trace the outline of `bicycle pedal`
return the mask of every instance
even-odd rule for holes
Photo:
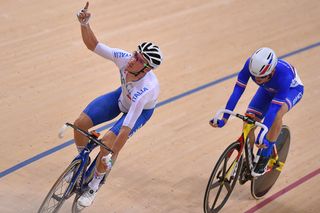
[[[282,171],[284,164],[283,162],[278,162],[278,164],[276,170],[280,172]]]
[[[272,167],[271,168],[278,162],[274,159],[272,158],[270,158],[268,162],[268,167]]]
[[[270,170],[274,169],[280,172],[281,172],[284,165],[284,163],[279,161],[280,160],[277,160],[273,158],[271,158],[268,163],[268,168],[270,168]]]

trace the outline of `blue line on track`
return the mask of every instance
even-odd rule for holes
[[[69,140],[69,141],[48,150],[26,160],[5,170],[0,173],[0,178],[1,178],[36,161],[41,159],[62,149],[74,143],[73,140]],[[184,97],[192,94],[207,88],[213,86],[230,79],[237,76],[238,72],[232,74],[213,81],[198,87],[190,90],[178,95],[158,103],[156,107],[160,107],[180,99]],[[281,56],[278,58],[286,58],[311,49],[320,46],[320,42],[319,42],[312,44],[303,48],[296,50]],[[101,127],[96,131],[102,131],[112,126],[115,123],[110,123],[106,125]]]

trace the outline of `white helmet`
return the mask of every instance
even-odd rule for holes
[[[142,53],[143,57],[147,60],[149,65],[153,68],[157,68],[161,63],[163,59],[163,56],[160,50],[160,48],[151,42],[143,42],[142,44],[138,45],[138,52]]]
[[[278,59],[275,53],[272,49],[265,47],[264,47],[255,51],[255,52],[251,57],[249,65],[249,70],[252,75],[256,77],[263,77],[268,75],[273,71],[277,64],[278,60]]]

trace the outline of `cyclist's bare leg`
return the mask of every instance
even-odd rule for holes
[[[97,159],[97,163],[96,168],[99,173],[105,173],[107,169],[106,165],[105,164],[101,162],[101,158],[104,156],[108,155],[109,153],[108,151],[102,148],[100,148],[100,152],[98,157]],[[104,144],[112,149],[112,148],[117,136],[111,131],[108,131],[104,136],[102,139],[102,140]],[[115,152],[112,157],[113,163],[114,163],[118,154],[118,153]]]
[[[101,158],[104,156],[108,155],[109,153],[107,150],[100,148],[100,152],[98,156],[96,161],[96,165],[94,175],[92,180],[90,182],[88,186],[96,192],[104,176],[109,174],[110,170],[111,169],[107,170],[107,168],[106,164],[102,162]],[[101,140],[109,147],[114,143],[116,139],[116,136],[112,131],[108,131]],[[114,162],[117,155],[115,153],[112,157],[113,162]]]
[[[267,139],[270,141],[276,141],[280,133],[282,125],[282,119],[284,115],[288,112],[288,107],[286,103],[283,103],[281,107],[279,111],[278,111],[274,121],[267,135]]]
[[[112,131],[108,131],[104,136],[102,140],[104,144],[112,149],[114,153],[113,152],[112,159],[112,165],[114,164],[119,153],[121,149],[127,141],[129,133],[130,133],[131,129],[127,127],[122,127],[120,131],[119,136],[116,136]],[[108,175],[111,169],[112,168],[108,168],[108,166],[105,161],[104,163],[101,159],[109,154],[109,151],[101,147],[100,152],[98,156],[93,180],[89,183],[89,186],[96,191],[104,175]],[[124,138],[120,138],[118,137],[126,137]]]
[[[255,128],[251,130],[248,136],[249,138],[249,140],[251,148],[253,147],[255,139],[255,133],[254,132],[256,128]]]
[[[109,154],[109,152],[103,148],[100,148],[100,152],[98,157],[94,175],[93,178],[88,185],[90,189],[86,191],[78,200],[78,204],[82,206],[87,207],[91,205],[96,195],[96,193],[102,180],[104,176],[109,174],[110,170],[110,169],[106,163],[102,162],[101,158]],[[116,159],[118,155],[119,152],[127,140],[131,129],[127,127],[122,127],[118,136],[115,135],[112,131],[108,131],[104,136],[102,139],[103,143],[105,144],[112,149],[114,153],[112,156],[113,164]]]
[[[74,121],[74,125],[75,125],[80,128],[86,131],[92,127],[93,127],[93,123],[91,119],[84,113],[82,112],[75,122]],[[80,133],[78,131],[74,130],[74,138],[75,142],[78,147],[83,147],[87,145],[88,139]]]

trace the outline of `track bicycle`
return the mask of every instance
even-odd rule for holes
[[[251,174],[255,166],[259,159],[259,156],[253,154],[253,142],[250,142],[248,135],[255,127],[259,127],[263,129],[263,131],[259,138],[260,145],[269,128],[259,122],[254,120],[251,116],[238,114],[229,110],[223,109],[218,111],[214,119],[215,123],[222,113],[227,113],[244,121],[242,133],[239,139],[229,145],[224,151],[217,161],[209,179],[205,192],[203,208],[205,213],[215,213],[220,211],[226,203],[230,196],[238,180],[241,185],[251,180],[251,195],[256,199],[262,198],[272,187],[278,178],[286,160],[290,144],[290,131],[288,127],[284,125],[282,126],[281,131],[273,148],[273,151],[268,163],[267,172],[261,176],[255,177]]]
[[[100,133],[93,131],[89,132],[85,131],[70,123],[66,123],[60,131],[59,136],[62,138],[65,131],[67,127],[71,127],[85,136],[90,140],[84,149],[84,150],[80,152],[78,156],[77,155],[68,167],[67,167],[54,184],[50,190],[39,208],[38,213],[55,213],[59,211],[66,200],[75,195],[72,206],[72,212],[75,213],[82,211],[85,208],[77,204],[77,202],[81,195],[85,192],[88,187],[88,183],[92,180],[98,155],[97,155],[91,164],[89,155],[92,151],[92,150],[98,146],[102,147],[110,152],[107,157],[111,159],[113,152],[111,149],[101,142],[101,139],[99,139]],[[102,184],[104,184],[106,176],[105,175],[99,187],[100,188]]]

